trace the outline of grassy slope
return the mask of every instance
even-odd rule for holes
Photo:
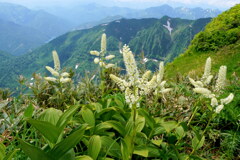
[[[207,25],[205,30],[196,35],[188,49],[185,53],[181,55],[177,58],[171,63],[166,66],[166,76],[169,78],[175,78],[177,74],[184,75],[194,75],[192,74],[198,75],[203,73],[204,64],[207,57],[211,57],[213,65],[213,71],[217,73],[217,71],[221,65],[226,65],[228,68],[228,76],[234,73],[240,76],[240,53],[239,55],[240,49],[240,5],[236,5],[236,6],[225,12],[220,15],[214,19]]]

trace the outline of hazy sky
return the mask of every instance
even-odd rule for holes
[[[109,5],[126,6],[133,8],[141,8],[146,7],[163,4],[167,3],[171,5],[177,5],[175,6],[183,5],[195,7],[199,6],[205,8],[212,7],[222,9],[227,9],[235,5],[240,3],[240,0],[169,0],[120,0],[0,0],[0,2],[4,2],[15,3],[27,6],[32,8],[36,7],[47,6],[56,6],[54,5],[63,6],[68,6],[85,3],[89,3],[93,2],[98,3],[109,6]]]

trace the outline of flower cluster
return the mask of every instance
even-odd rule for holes
[[[94,63],[97,64],[99,64],[100,67],[109,68],[113,67],[115,65],[110,63],[108,64],[104,61],[106,60],[110,60],[114,58],[116,56],[112,55],[105,56],[106,52],[107,44],[106,38],[106,34],[104,34],[106,33],[102,34],[101,43],[101,50],[100,52],[96,51],[90,51],[90,54],[93,55],[98,56],[94,59]]]
[[[157,87],[158,87],[162,90],[159,91],[167,91],[164,87],[165,82],[161,84],[157,84],[162,81],[161,75],[163,78],[163,70],[160,71],[157,75],[153,75],[151,79],[151,71],[147,71],[140,77],[136,62],[133,54],[130,49],[127,45],[124,45],[122,51],[124,63],[126,67],[127,76],[129,80],[127,81],[116,76],[112,74],[111,73],[110,77],[119,87],[122,91],[125,91],[125,97],[126,101],[130,106],[131,107],[134,103],[135,105],[140,106],[138,102],[140,98],[139,97],[143,95],[147,95],[151,93]],[[159,64],[162,66],[163,64],[164,63]]]
[[[45,80],[53,82],[58,82],[58,81],[62,83],[67,83],[71,81],[70,74],[66,72],[60,73],[60,63],[58,55],[56,51],[54,51],[52,52],[54,63],[54,70],[52,67],[46,66],[46,69],[55,77],[44,77]]]
[[[160,94],[164,94],[169,92],[173,89],[171,88],[165,88],[166,81],[162,81],[164,73],[164,63],[162,62],[160,62],[159,67],[159,73],[157,75],[156,83],[157,87],[156,85],[156,89],[154,93],[156,95],[158,95],[160,92]]]
[[[202,94],[204,96],[211,99],[211,106],[214,107],[215,107],[215,112],[218,113],[224,108],[224,105],[229,103],[233,100],[234,96],[232,93],[227,97],[223,99],[218,100],[219,94],[224,87],[225,86],[226,76],[227,67],[225,66],[221,66],[219,70],[218,76],[216,84],[213,88],[213,92],[206,88],[208,84],[209,85],[210,84],[213,77],[211,74],[211,58],[209,57],[206,61],[206,63],[204,73],[202,78],[201,81],[196,81],[190,78],[189,79],[191,83],[195,88],[192,90],[196,93]],[[220,103],[218,102],[219,100],[220,102]]]

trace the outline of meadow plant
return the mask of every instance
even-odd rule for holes
[[[106,34],[104,33],[102,34],[101,43],[101,50],[100,52],[95,50],[94,51],[90,51],[90,54],[93,55],[98,56],[94,59],[94,63],[97,64],[99,64],[99,66],[105,68],[109,68],[114,67],[114,64],[109,63],[108,65],[106,62],[106,60],[110,60],[114,58],[115,56],[116,55],[111,55],[105,56],[107,51],[107,41]]]
[[[202,94],[205,97],[211,99],[211,105],[214,109],[215,107],[215,113],[220,113],[220,111],[225,107],[223,106],[229,103],[233,100],[234,96],[231,92],[229,95],[229,96],[223,99],[218,100],[218,98],[222,92],[222,90],[225,86],[226,81],[226,77],[227,67],[225,66],[221,66],[219,70],[218,77],[216,83],[216,85],[212,87],[211,86],[209,87],[209,83],[210,84],[213,77],[211,74],[211,58],[209,57],[206,61],[204,73],[201,80],[200,81],[196,81],[190,78],[189,79],[191,83],[195,88],[192,90],[196,93]],[[212,88],[213,91],[211,91],[209,88]]]
[[[45,80],[50,82],[61,83],[66,83],[71,82],[70,74],[67,72],[65,72],[61,73],[60,70],[60,61],[58,55],[56,51],[54,51],[52,52],[54,63],[54,70],[52,67],[48,66],[46,66],[46,69],[55,77],[44,77]]]
[[[123,92],[125,92],[125,98],[130,107],[131,108],[133,104],[136,104],[138,108],[140,106],[139,102],[140,98],[140,96],[142,96],[150,94],[157,85],[157,76],[155,75],[154,74],[150,80],[151,75],[151,71],[147,71],[143,74],[141,78],[140,79],[139,73],[135,59],[133,54],[130,49],[127,45],[124,45],[122,51],[124,63],[126,67],[126,69],[128,81],[127,81],[116,76],[112,74],[110,74],[110,78],[116,83]]]

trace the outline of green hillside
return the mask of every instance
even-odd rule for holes
[[[228,69],[228,76],[232,75],[232,74],[240,76],[240,15],[240,5],[236,5],[229,10],[223,13],[214,19],[206,26],[205,30],[197,34],[191,43],[191,44],[185,53],[181,55],[172,62],[167,65],[167,69],[168,77],[171,78],[178,74],[185,75],[190,74],[201,74],[207,57],[211,57],[213,60],[213,70],[216,71],[222,65],[227,65]]]
[[[56,49],[64,68],[65,67],[75,68],[76,63],[80,66],[77,70],[77,73],[83,74],[86,70],[91,71],[95,70],[97,65],[92,62],[94,57],[89,54],[89,50],[99,50],[100,38],[102,33],[106,32],[108,39],[108,51],[116,55],[115,62],[121,61],[121,56],[119,53],[119,47],[124,44],[128,44],[137,56],[143,51],[137,49],[142,47],[146,58],[153,58],[157,60],[170,60],[185,50],[196,32],[202,30],[206,24],[211,19],[195,20],[185,20],[174,18],[164,17],[161,19],[129,19],[131,20],[124,19],[118,20],[110,23],[97,26],[90,29],[78,30],[64,34],[30,53],[17,58],[6,64],[0,66],[0,87],[12,87],[16,85],[12,81],[20,74],[30,78],[31,74],[35,72],[45,73],[45,66],[47,65],[52,66],[51,51]],[[173,29],[171,36],[169,32],[163,25],[166,25],[168,20],[169,20]],[[201,25],[194,25],[197,23],[201,23]],[[153,65],[153,69],[157,67]]]
[[[0,46],[1,50],[3,50],[12,54],[13,55],[20,55],[30,51],[30,50],[35,48],[36,47],[41,45],[50,38],[45,34],[35,29],[24,26],[19,25],[12,22],[6,21],[0,19]]]

